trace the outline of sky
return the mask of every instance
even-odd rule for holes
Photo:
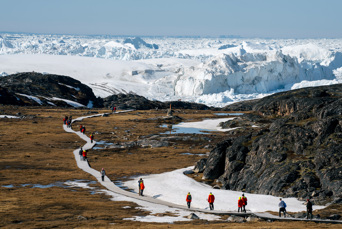
[[[15,32],[61,34],[76,34],[127,35],[154,36],[204,36],[239,35],[243,37],[282,38],[342,38],[342,0],[171,0],[63,0],[0,0],[0,32]]]

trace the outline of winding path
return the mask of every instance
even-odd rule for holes
[[[107,189],[115,193],[139,200],[145,201],[147,202],[185,210],[190,211],[221,215],[249,216],[252,215],[266,220],[299,221],[307,221],[306,219],[292,218],[280,218],[276,216],[272,215],[268,213],[253,213],[251,212],[243,213],[226,211],[210,210],[195,208],[189,208],[185,205],[180,205],[153,198],[148,196],[140,196],[136,193],[126,191],[117,186],[105,175],[104,181],[102,181],[100,172],[90,167],[87,161],[81,161],[80,159],[79,152],[80,148],[73,151],[77,165],[79,168],[95,177],[99,183]],[[91,143],[90,139],[87,135],[83,134],[79,131],[75,131],[65,125],[63,125],[64,130],[69,133],[73,133],[78,135],[82,139],[87,143],[81,148],[88,150],[95,146],[96,140]],[[112,113],[103,113],[89,116],[81,117],[72,120],[72,123],[76,121],[81,121],[86,118],[99,117],[105,115],[109,115]],[[312,222],[325,223],[333,223],[342,224],[342,220],[329,220],[313,219]],[[126,111],[115,112],[117,113],[128,112],[133,110],[128,110]]]

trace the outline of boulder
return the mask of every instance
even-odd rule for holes
[[[229,222],[241,223],[245,221],[244,217],[243,217],[232,215],[233,216],[229,216],[227,220]]]
[[[201,219],[194,213],[192,213],[188,216],[186,217],[189,219]]]

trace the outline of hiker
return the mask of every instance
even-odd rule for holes
[[[69,118],[66,122],[67,128],[71,127],[70,126],[70,122]]]
[[[239,197],[238,202],[238,211],[239,213],[241,209],[241,213],[242,211],[243,202],[242,197]]]
[[[141,195],[141,185],[140,187],[141,182],[143,182],[142,178],[141,177],[138,181],[138,184],[139,196]]]
[[[189,209],[191,204],[192,198],[192,197],[189,191],[186,198],[187,205]]]
[[[215,196],[210,192],[209,196],[208,197],[209,206],[210,210],[214,210],[214,204]]]
[[[307,219],[309,219],[309,215],[310,215],[310,219],[314,218],[313,217],[312,210],[312,203],[308,198],[307,201],[306,205],[307,209]]]
[[[115,113],[116,111],[116,107],[114,105],[112,108],[112,113]]]
[[[63,119],[64,126],[66,123],[67,119],[65,118],[67,118],[66,115]]]
[[[85,126],[82,126],[82,127],[81,131],[84,135],[86,130]]]
[[[286,204],[282,199],[281,197],[280,200],[280,201],[278,205],[279,207],[279,217],[281,217],[281,212],[283,212],[284,216],[285,219],[286,217]]]
[[[80,132],[82,132],[83,126],[81,123],[80,128]]]
[[[81,160],[83,160],[83,150],[81,146],[79,151],[80,159]]]
[[[245,207],[247,204],[247,197],[244,196],[244,194],[242,194],[243,206],[242,204],[242,209],[246,214],[246,208]]]
[[[85,150],[83,150],[82,154],[84,162],[86,159],[87,161],[87,151]]]
[[[91,143],[93,143],[94,137],[92,133],[89,137],[90,137]]]
[[[141,179],[140,186],[140,192],[141,196],[143,196],[143,192],[145,187],[144,184],[144,183]]]
[[[104,180],[105,172],[104,168],[102,168],[101,172],[101,176],[103,182]]]

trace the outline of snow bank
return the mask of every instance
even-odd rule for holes
[[[192,202],[191,206],[198,208],[207,209],[209,208],[207,200],[209,193],[212,192],[215,196],[215,210],[230,211],[237,211],[237,199],[241,196],[242,192],[214,189],[210,186],[196,181],[184,175],[184,172],[193,168],[194,167],[187,167],[189,168],[180,169],[170,172],[159,174],[143,176],[138,177],[143,178],[145,186],[144,194],[158,199],[182,205],[186,205],[185,198],[188,192],[190,192],[192,196]],[[278,205],[280,197],[267,195],[245,193],[245,195],[248,199],[248,204],[246,209],[254,212],[277,211],[279,210]],[[287,211],[293,212],[304,211],[306,210],[305,203],[294,198],[282,198],[287,204]],[[137,187],[137,182],[138,178],[130,181],[124,182],[124,185],[138,192]],[[314,209],[319,209],[324,208],[324,206],[314,206]]]

